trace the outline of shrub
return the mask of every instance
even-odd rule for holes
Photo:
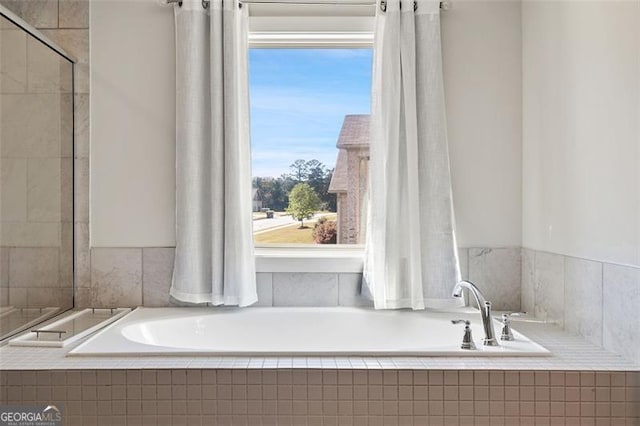
[[[337,225],[335,221],[330,221],[323,217],[322,217],[315,224],[313,232],[313,236],[315,243],[320,244],[337,244]]]

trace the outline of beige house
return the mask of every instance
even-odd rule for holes
[[[337,242],[341,244],[358,244],[364,242],[365,228],[365,222],[362,217],[365,210],[368,181],[368,176],[370,124],[370,115],[347,115],[344,120],[340,134],[337,142],[338,154],[334,171],[330,184],[328,192],[337,194],[338,231]]]

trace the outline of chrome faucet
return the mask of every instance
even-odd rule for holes
[[[483,342],[484,346],[499,346],[498,342],[494,334],[494,330],[492,320],[491,302],[486,301],[484,297],[476,285],[469,281],[464,280],[457,283],[453,289],[452,296],[459,298],[463,296],[463,289],[467,288],[474,297],[476,301],[481,314],[485,335]]]

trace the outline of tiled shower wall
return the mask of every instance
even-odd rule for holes
[[[76,233],[76,277],[78,285],[87,284],[89,277],[89,235],[88,231],[89,211],[89,43],[89,0],[0,0],[1,4],[9,9],[47,36],[76,58],[78,62],[75,67],[74,117],[75,127],[74,132],[75,194],[75,220],[74,225]],[[39,258],[39,263],[45,266],[51,263],[51,268],[36,268],[29,271],[31,275],[30,280],[45,280],[51,275],[55,256],[49,253],[34,253],[28,250],[19,258],[24,258],[24,264],[30,265],[28,257],[35,256]],[[0,259],[3,263],[0,270],[9,271],[8,256],[0,251]],[[51,262],[42,262],[43,259]]]
[[[537,317],[556,323],[571,332],[581,335],[591,342],[615,353],[620,354],[633,361],[640,364],[640,334],[638,330],[638,314],[640,310],[640,268],[595,261],[527,249],[522,249],[522,308],[535,313]]]
[[[441,425],[451,426],[476,425],[583,425],[634,426],[640,424],[640,373],[600,371],[553,371],[331,370],[294,369],[290,370],[237,369],[231,370],[148,370],[25,371],[0,371],[0,403],[19,404],[51,402],[63,408],[65,425],[140,425],[144,424],[237,425]]]
[[[88,2],[75,0],[0,0],[1,3],[79,59],[76,69],[76,92],[62,95],[71,77],[63,74],[72,67],[62,66],[58,56],[22,31],[11,27],[3,29],[2,56],[6,61],[2,83],[3,121],[2,131],[4,143],[2,152],[3,220],[11,223],[4,223],[0,253],[0,298],[3,304],[18,306],[71,306],[72,293],[70,289],[72,256],[69,252],[73,227],[71,203],[71,162],[75,160],[78,171],[83,169],[82,159],[88,157]],[[71,136],[71,102],[71,96],[75,96],[76,110],[76,159],[71,158],[71,149],[65,143]],[[79,207],[88,197],[88,174],[81,175],[75,180],[81,193],[77,200]],[[77,217],[87,223],[88,214],[82,216],[79,211]],[[88,163],[85,159],[84,169],[88,169]],[[88,240],[85,245],[88,252]]]

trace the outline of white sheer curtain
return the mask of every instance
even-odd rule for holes
[[[255,267],[253,252],[248,90],[247,8],[240,8],[237,0],[211,0],[208,10],[203,7],[201,0],[184,0],[181,7],[175,6],[176,50],[176,139],[176,235],[177,241],[173,279],[170,294],[178,300],[193,303],[204,303],[246,306],[257,301]]]
[[[439,1],[418,0],[415,12],[411,0],[387,0],[387,12],[377,11],[374,53],[370,161],[370,195],[364,277],[377,309],[459,306],[464,301],[451,299],[451,290],[460,277],[455,239],[443,83],[440,29]]]

